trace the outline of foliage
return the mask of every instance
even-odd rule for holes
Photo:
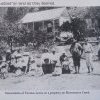
[[[99,18],[100,20],[100,7],[96,6],[98,7],[88,7],[88,12],[85,17],[91,18],[95,18],[95,19]]]
[[[20,29],[19,29],[17,24],[16,24],[26,13],[30,12],[34,12],[42,10],[51,9],[55,7],[41,7],[41,10],[40,7],[8,7],[7,12],[4,17],[4,21],[0,27],[0,31],[3,31],[1,32],[0,33],[1,34],[3,34],[3,37],[8,40],[8,43],[11,39],[12,38],[13,38],[13,42],[17,43],[17,42],[21,43],[25,43],[26,44],[31,41],[33,41],[33,39],[34,35],[33,37],[34,33],[36,36],[35,36],[37,41],[39,44],[43,42],[44,42],[44,38],[43,31],[41,35],[40,33],[42,32],[37,32],[38,33],[29,30],[27,27],[23,27]],[[9,36],[10,38],[10,39],[8,38]]]
[[[67,21],[63,23],[60,28],[61,28],[61,31],[71,31],[71,24]]]
[[[79,40],[83,39],[84,35],[85,37],[86,31],[86,25],[85,20],[78,18],[74,18],[73,20],[72,18],[71,27],[71,31],[73,32],[74,36],[77,40]]]
[[[80,40],[84,39],[83,38],[84,35],[85,37],[86,28],[86,24],[84,20],[79,18],[75,18],[71,20],[71,23],[67,22],[69,21],[63,23],[61,27],[61,31],[71,31],[73,34],[75,39]]]
[[[56,7],[9,7],[8,6],[7,11],[4,17],[4,21],[1,23],[0,24],[0,39],[5,40],[7,40],[8,44],[11,39],[13,36],[13,42],[17,43],[17,42],[21,43],[25,43],[26,44],[31,41],[33,42],[36,41],[40,46],[40,44],[45,42],[47,38],[48,37],[46,32],[38,31],[36,32],[32,31],[28,31],[30,30],[26,28],[28,27],[20,28],[22,29],[18,28],[18,24],[15,23],[18,22],[26,13],[30,12],[34,12],[43,10],[52,9]],[[79,7],[81,8],[75,7],[71,7],[67,8],[69,12],[70,16],[72,16],[72,19],[71,23],[67,22],[66,22],[61,26],[61,30],[64,31],[72,31],[74,35],[74,37],[78,40],[82,39],[85,35],[87,31],[86,28],[86,24],[84,20],[82,20],[86,17],[88,16],[98,18],[96,17],[100,17],[99,16],[100,7],[91,7],[87,9],[88,8],[81,7],[83,8]],[[74,15],[75,18],[73,18]],[[81,18],[83,17],[83,19]]]

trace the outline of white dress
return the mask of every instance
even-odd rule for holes
[[[61,67],[55,67],[55,69],[52,75],[56,75],[54,76],[58,75],[61,75],[62,74],[62,70]]]

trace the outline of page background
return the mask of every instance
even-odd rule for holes
[[[100,90],[97,91],[89,90],[90,92],[90,94],[86,95],[81,94],[83,95],[76,94],[78,95],[71,94],[67,95],[69,94],[63,95],[30,95],[32,94],[28,95],[19,95],[21,94],[17,95],[19,94],[13,95],[7,95],[3,92],[5,91],[0,91],[0,100],[19,100],[17,99],[22,100],[56,100],[54,99],[58,100],[62,100],[60,99],[65,100],[69,99],[72,100],[100,100]],[[55,5],[53,6],[100,6],[100,0],[42,0],[43,1],[47,2],[47,1],[49,2],[54,1]],[[25,1],[23,2],[29,1],[27,2],[31,1],[30,2],[36,1],[41,2],[41,0],[6,0],[0,0],[0,2],[9,2],[7,1],[12,2],[16,1],[19,2]],[[7,6],[6,4],[5,8]]]

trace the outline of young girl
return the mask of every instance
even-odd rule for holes
[[[52,74],[54,76],[60,76],[62,73],[62,68],[60,62],[61,61],[57,61],[54,71]]]

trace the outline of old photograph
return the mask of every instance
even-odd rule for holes
[[[88,7],[79,7],[71,6],[61,7],[56,7],[0,7],[0,90],[57,90],[100,90],[100,34],[100,6]]]

